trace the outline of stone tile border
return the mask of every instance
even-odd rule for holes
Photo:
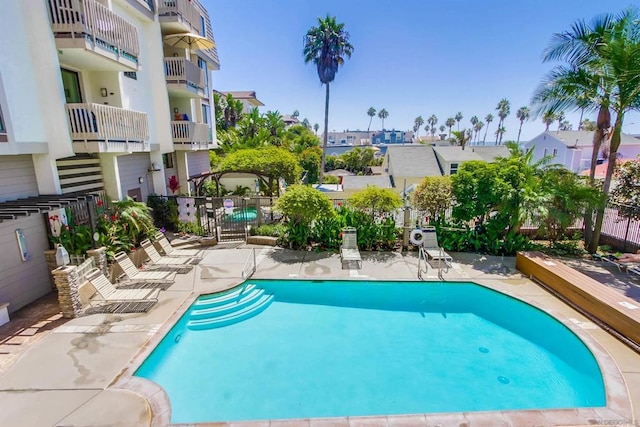
[[[245,426],[307,426],[311,427],[322,426],[366,427],[383,426],[506,426],[538,425],[551,426],[584,425],[634,425],[633,413],[626,385],[618,366],[602,345],[563,314],[544,307],[529,296],[522,296],[494,284],[487,283],[483,284],[481,280],[464,280],[504,294],[530,305],[554,317],[581,339],[593,354],[601,370],[604,381],[607,407],[509,411],[487,411],[452,413],[439,413],[374,416],[274,420],[230,422],[197,423],[198,426],[234,427]],[[152,427],[170,425],[171,405],[168,395],[158,384],[132,375],[191,305],[201,295],[194,293],[180,306],[158,332],[123,369],[109,387],[126,389],[142,395],[149,403],[152,413]],[[217,291],[222,292],[242,284],[243,280]],[[195,424],[173,424],[177,426],[190,426]],[[414,282],[416,280],[394,280]]]

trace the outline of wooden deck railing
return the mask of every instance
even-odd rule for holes
[[[200,33],[200,14],[197,8],[191,1],[185,0],[158,0],[158,10],[159,16],[175,16],[181,18],[186,23],[191,26],[193,32]]]
[[[68,34],[74,38],[88,37],[96,44],[113,51],[118,54],[127,56],[131,59],[137,60],[140,51],[137,30],[133,25],[101,4],[94,0],[48,0],[52,29],[53,33]]]
[[[95,141],[112,141],[143,142],[149,140],[149,131],[147,114],[142,112],[134,111],[116,107],[92,103],[66,104],[72,140]]]
[[[204,90],[205,86],[205,75],[203,70],[193,63],[185,58],[181,57],[170,57],[164,59],[165,65],[165,74],[167,82],[175,81],[180,82],[184,82],[197,88]]]

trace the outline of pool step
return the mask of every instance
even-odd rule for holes
[[[198,308],[191,311],[190,320],[197,320],[218,317],[241,310],[241,309],[250,305],[259,299],[264,294],[264,290],[256,288],[242,294],[235,298],[231,301],[224,305],[206,306],[206,308],[200,308],[201,306],[197,306]]]
[[[194,309],[202,309],[215,307],[225,305],[239,300],[246,294],[252,292],[257,286],[253,284],[248,284],[246,285],[227,293],[221,294],[214,294],[198,298],[198,299],[193,305]]]
[[[237,323],[257,315],[266,309],[270,304],[273,299],[273,295],[267,294],[262,294],[259,299],[255,300],[249,305],[245,306],[241,309],[224,315],[196,320],[191,320],[187,323],[187,327],[192,330],[201,330],[217,328]]]

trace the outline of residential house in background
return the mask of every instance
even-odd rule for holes
[[[207,148],[213,146],[209,95],[211,91],[210,71],[219,67],[215,47],[205,50],[181,47],[169,48],[164,37],[179,33],[192,33],[213,43],[213,35],[207,12],[197,0],[86,0],[76,1],[4,1],[0,22],[0,38],[11,43],[0,43],[0,182],[0,264],[4,270],[0,282],[0,302],[10,302],[9,312],[16,310],[50,291],[47,268],[43,252],[48,249],[46,213],[31,214],[26,208],[14,212],[18,199],[33,198],[75,197],[86,193],[104,191],[110,199],[122,199],[128,196],[144,202],[150,193],[167,194],[167,179],[176,174],[182,185],[181,192],[189,192],[187,178],[209,169]],[[27,255],[19,248],[16,229],[22,233],[21,243],[28,248]],[[184,115],[176,121],[175,108]]]
[[[456,174],[462,164],[468,161],[481,161],[492,162],[498,157],[506,157],[510,154],[507,146],[477,146],[471,147],[467,146],[464,150],[460,146],[446,145],[448,146],[438,145],[432,147],[443,175],[452,175]]]
[[[366,146],[371,145],[371,138],[374,132],[370,132],[357,130],[353,131],[346,130],[342,132],[328,132],[327,141],[329,146]],[[320,140],[323,140],[323,134],[320,135]]]
[[[213,91],[223,97],[225,97],[230,94],[234,99],[242,102],[243,106],[243,113],[247,114],[247,113],[251,112],[254,108],[258,108],[265,105],[260,101],[258,100],[255,91],[235,91],[223,92]]]
[[[593,152],[593,131],[550,131],[544,132],[524,144],[525,149],[534,148],[534,161],[538,161],[545,156],[553,156],[551,162],[565,166],[567,169],[577,172],[590,168],[592,154]],[[618,150],[619,159],[635,159],[640,153],[640,139],[622,133],[620,146]],[[602,153],[598,153],[599,164],[604,161],[604,157]]]

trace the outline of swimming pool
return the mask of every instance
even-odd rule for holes
[[[199,297],[134,374],[160,384],[170,397],[173,422],[234,421],[246,420],[523,409],[542,409],[605,406],[605,392],[601,372],[591,352],[569,329],[547,314],[523,302],[472,283],[448,283],[357,281],[250,280],[244,286],[222,294]]]

